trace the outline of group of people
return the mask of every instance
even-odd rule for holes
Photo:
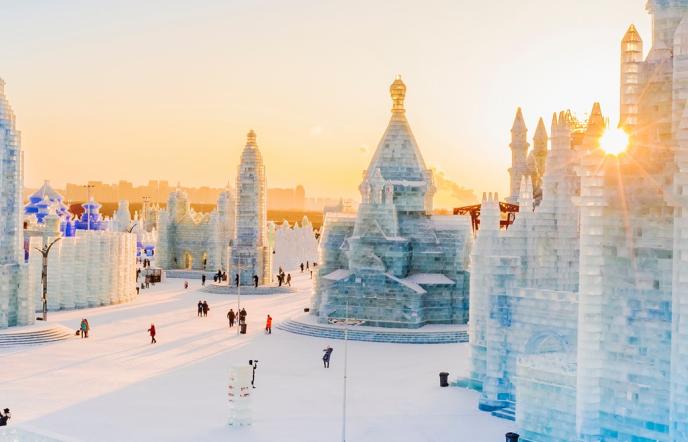
[[[78,332],[83,340],[83,338],[88,338],[88,334],[90,330],[90,325],[87,319],[86,318],[82,318]]]
[[[227,273],[220,270],[218,270],[218,271],[214,276],[214,282],[218,283],[219,282],[227,281]]]
[[[280,288],[282,285],[286,285],[290,287],[291,287],[291,278],[292,280],[291,274],[285,274],[285,273],[281,267],[280,267],[277,275],[278,285]]]
[[[207,314],[209,310],[209,306],[206,300],[202,301],[199,300],[197,306],[197,316],[202,317],[207,317]]]
[[[236,314],[231,308],[227,314],[227,316],[229,323],[229,327],[231,328],[233,327],[236,320],[238,320],[238,325],[245,324],[247,313],[244,307]]]

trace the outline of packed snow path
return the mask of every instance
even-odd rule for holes
[[[343,341],[300,336],[275,329],[277,323],[302,312],[311,297],[311,282],[306,273],[293,272],[296,294],[242,297],[242,307],[247,308],[248,335],[237,335],[236,328],[229,330],[226,315],[230,307],[236,309],[236,296],[199,293],[200,281],[192,280],[189,290],[183,290],[183,280],[172,280],[143,291],[136,301],[129,304],[49,314],[50,322],[76,330],[82,317],[87,317],[92,328],[88,339],[76,338],[59,343],[32,348],[0,350],[0,407],[11,407],[13,418],[9,425],[51,435],[59,440],[102,441],[218,441],[222,440],[263,441],[341,441]],[[449,371],[451,379],[468,373],[468,344],[414,345],[349,342],[348,441],[500,441],[515,425],[476,410],[476,393],[456,388],[439,388],[438,372]],[[252,406],[254,422],[252,427],[237,429],[226,426],[228,412],[227,389],[229,366],[248,363],[249,358],[259,360]],[[334,348],[330,369],[322,368],[322,349],[329,344]],[[207,318],[197,317],[196,303],[206,299],[211,307]],[[274,319],[272,335],[264,335],[264,322],[268,312]],[[151,345],[146,329],[155,322],[158,343]]]

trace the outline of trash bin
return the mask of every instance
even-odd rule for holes
[[[449,386],[448,379],[449,373],[447,372],[441,372],[439,373],[440,379],[440,386],[443,387],[447,387]]]
[[[241,327],[240,332],[242,334],[246,334],[247,330],[247,326],[246,323],[243,323],[239,326]]]
[[[505,434],[506,442],[518,442],[520,436],[516,433],[510,432]]]

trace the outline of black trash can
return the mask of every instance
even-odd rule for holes
[[[447,387],[449,386],[448,379],[449,373],[447,372],[441,372],[439,373],[440,379],[440,386],[443,387]]]
[[[505,434],[506,442],[518,442],[520,436],[516,433],[510,432]]]
[[[240,326],[240,333],[242,334],[246,334],[247,330],[247,326],[246,323],[242,323]]]

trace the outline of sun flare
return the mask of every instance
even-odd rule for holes
[[[607,128],[600,139],[600,146],[605,153],[612,155],[618,155],[622,153],[627,149],[629,141],[628,135],[622,129]]]

